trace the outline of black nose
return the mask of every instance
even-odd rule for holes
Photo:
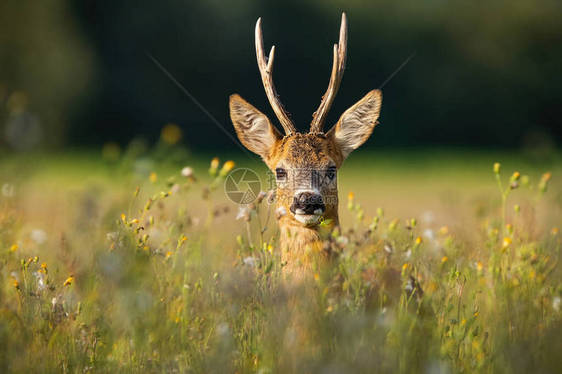
[[[320,209],[323,213],[325,210],[325,205],[321,195],[316,193],[310,192],[301,192],[295,196],[292,204],[290,209],[293,214],[317,214],[316,210]]]

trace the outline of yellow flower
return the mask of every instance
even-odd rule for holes
[[[555,236],[559,233],[559,229],[556,227],[555,227],[551,229],[551,235]]]
[[[520,174],[518,171],[516,171],[512,174],[511,179],[511,181],[518,181],[521,175]]]
[[[314,274],[314,278],[317,282],[320,278],[320,277],[318,273],[316,273]]]
[[[41,266],[42,269],[47,269],[47,264],[46,263],[42,263]]]
[[[405,271],[409,268],[410,264],[408,263],[404,263],[402,267],[402,271]]]
[[[493,170],[495,174],[499,174],[500,173],[501,165],[499,162],[495,162],[493,166]]]
[[[447,235],[449,231],[448,226],[442,226],[439,230],[439,234],[445,236],[443,235]]]
[[[151,172],[149,176],[149,178],[150,182],[155,183],[157,180],[157,174],[155,172]]]
[[[211,162],[210,166],[209,173],[211,176],[215,176],[219,165],[219,159],[218,157],[214,157]]]
[[[14,244],[10,247],[10,251],[13,252],[18,251],[16,250],[20,247],[16,244]]]
[[[420,245],[422,242],[423,241],[421,237],[419,235],[415,240],[415,244],[418,245]]]
[[[123,223],[126,223],[126,216],[123,212],[121,215],[122,216],[120,216]]]
[[[447,256],[443,256],[441,260],[442,263],[444,263],[448,261],[448,257]]]
[[[351,192],[351,190],[348,194],[348,200],[353,201],[355,196],[354,192]]]
[[[483,270],[483,266],[482,262],[478,261],[476,265],[478,271],[482,271]]]
[[[72,275],[70,275],[65,281],[63,285],[64,286],[68,286],[72,284],[74,280],[74,276]]]
[[[177,143],[181,140],[182,136],[182,132],[180,127],[178,125],[171,123],[169,123],[162,128],[161,135],[161,139],[165,142],[172,145]]]
[[[13,287],[19,290],[20,289],[18,280],[14,279],[12,282]]]
[[[173,252],[169,251],[167,251],[165,257],[167,259],[173,255]]]
[[[231,160],[230,160],[226,162],[225,163],[223,166],[223,170],[225,170],[227,172],[233,169],[235,165],[235,162]]]
[[[226,162],[225,162],[219,174],[223,177],[234,168],[235,164],[234,161],[230,160]]]
[[[509,237],[504,237],[502,244],[502,247],[505,248],[509,247],[511,245],[512,241],[513,240]]]
[[[136,224],[140,223],[139,222],[139,220],[135,218],[136,219],[131,220],[131,223]]]

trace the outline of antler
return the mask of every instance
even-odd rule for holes
[[[263,38],[261,27],[261,18],[258,18],[255,29],[255,41],[257,61],[266,94],[271,105],[274,111],[285,131],[287,135],[291,134],[297,131],[288,114],[284,109],[280,101],[276,92],[272,77],[273,69],[275,46],[272,47],[267,60],[264,54]]]
[[[342,13],[341,23],[339,37],[339,44],[334,44],[333,51],[333,66],[328,88],[322,99],[318,109],[313,115],[310,131],[312,133],[321,133],[323,130],[323,124],[339,88],[344,73],[347,50],[347,25],[346,14]]]

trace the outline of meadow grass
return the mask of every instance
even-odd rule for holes
[[[341,228],[325,239],[335,255],[328,264],[316,265],[308,280],[296,284],[285,278],[280,258],[275,217],[267,200],[243,208],[225,199],[223,181],[233,163],[209,164],[210,157],[187,158],[191,170],[183,170],[180,163],[167,161],[168,150],[156,150],[147,158],[132,151],[102,159],[96,154],[23,155],[5,158],[0,165],[2,190],[0,205],[0,368],[4,372],[284,372],[388,372],[392,373],[505,372],[556,372],[562,363],[560,242],[562,166],[560,153],[545,159],[499,152],[419,151],[357,152],[339,172]],[[265,168],[256,160],[232,155],[237,165],[257,169],[264,179]]]

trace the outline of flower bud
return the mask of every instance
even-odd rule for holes
[[[500,173],[501,165],[499,162],[495,162],[493,166],[493,170],[495,174],[499,174]]]

